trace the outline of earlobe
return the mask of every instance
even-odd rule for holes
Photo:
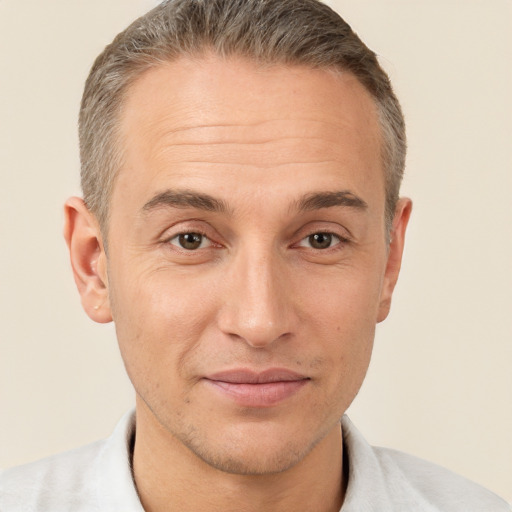
[[[387,262],[381,294],[377,322],[382,322],[388,316],[391,304],[392,295],[399,275],[405,242],[405,235],[407,226],[412,210],[412,201],[407,198],[401,198],[397,204],[390,237]]]
[[[100,323],[106,323],[112,321],[112,316],[109,302],[108,285],[106,267],[106,257],[100,229],[96,218],[89,210],[82,199],[77,197],[72,197],[66,201],[64,209],[65,217],[64,237],[68,246],[72,268],[76,285],[80,294],[83,308],[91,319]]]

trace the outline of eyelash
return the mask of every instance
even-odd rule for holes
[[[336,233],[329,231],[315,231],[301,239],[298,245],[300,247],[305,247],[316,251],[326,252],[332,250],[341,249],[338,247],[346,244],[350,241],[348,239]],[[319,248],[311,247],[311,238],[320,235],[329,237],[331,242],[335,242],[325,248]],[[301,245],[305,242],[307,243],[309,240],[309,246]],[[336,242],[331,239],[336,239]]]
[[[207,234],[200,230],[190,230],[177,233],[170,237],[165,239],[164,242],[177,248],[177,250],[190,254],[196,252],[200,249],[207,249],[213,247],[223,247],[219,244],[216,244]],[[315,231],[302,238],[297,244],[293,244],[292,247],[303,247],[314,251],[325,252],[330,252],[333,250],[339,250],[343,246],[351,242],[349,239],[331,231]],[[311,247],[311,238],[316,235],[323,235],[331,238],[331,243],[333,238],[337,240],[335,243],[324,248],[319,248]],[[179,238],[188,235],[197,235],[202,237],[199,247],[186,249],[188,248],[182,246],[179,242]],[[200,247],[206,239],[210,244],[206,247]],[[309,238],[310,246],[303,245],[303,243],[307,243]],[[177,240],[177,243],[173,243],[172,240]]]
[[[175,246],[179,250],[183,251],[187,253],[191,253],[195,252],[199,249],[205,249],[214,246],[220,247],[220,244],[216,244],[207,234],[200,230],[187,230],[174,234],[170,237],[163,241],[166,243]],[[182,246],[177,243],[175,244],[171,242],[174,240],[179,240],[179,238],[188,235],[198,235],[202,237],[201,244],[202,245],[205,239],[211,244],[206,247],[199,247],[196,249],[188,249]]]

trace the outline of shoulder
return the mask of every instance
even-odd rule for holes
[[[375,447],[374,452],[384,470],[389,472],[395,482],[401,481],[410,488],[411,492],[417,494],[418,498],[430,504],[437,510],[455,512],[511,512],[510,506],[503,500],[487,489],[443,467],[399,451],[385,448]]]
[[[409,512],[413,510],[417,512],[512,512],[510,506],[495,494],[463,477],[437,465],[396,450],[370,446],[346,416],[342,419],[342,428],[345,454],[348,460],[349,474],[348,485],[343,512]]]
[[[0,510],[7,512],[30,511],[77,510],[97,510],[95,487],[95,463],[104,446],[105,441],[99,441],[90,445],[61,454],[49,457],[36,462],[2,471],[0,475]]]
[[[112,434],[108,439],[101,441],[33,463],[0,472],[0,512],[89,512],[109,510],[119,510],[125,512],[143,512],[133,481],[131,469],[131,450],[135,433],[135,415],[131,412],[123,417]]]

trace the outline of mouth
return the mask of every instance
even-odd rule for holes
[[[286,369],[278,368],[273,368],[260,372],[244,369],[236,369],[215,373],[204,378],[205,383],[226,399],[233,401],[239,406],[243,407],[264,408],[276,405],[290,398],[301,390],[310,381],[308,377]]]

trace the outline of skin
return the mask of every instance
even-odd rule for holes
[[[293,66],[264,66],[238,58],[205,57],[194,60],[184,58],[148,71],[130,88],[121,120],[121,139],[126,156],[111,198],[107,257],[98,222],[78,197],[67,201],[65,236],[69,246],[75,278],[85,311],[98,323],[114,320],[122,356],[137,394],[137,430],[134,454],[134,477],[145,510],[337,511],[341,507],[346,484],[343,468],[340,419],[360,388],[370,361],[376,323],[386,319],[400,266],[411,203],[407,198],[398,202],[389,245],[384,222],[385,197],[380,134],[375,107],[370,96],[351,74]],[[288,396],[262,394],[264,404],[241,403],[211,383],[213,373],[239,368],[258,372],[278,368],[296,372],[304,382]],[[197,232],[198,248],[186,249],[182,243],[192,240]]]

